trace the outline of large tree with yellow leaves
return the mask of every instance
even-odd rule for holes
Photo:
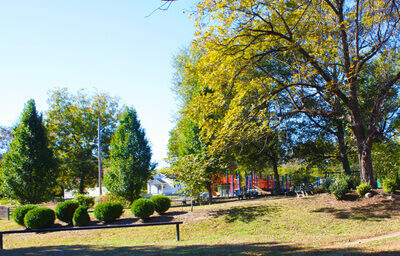
[[[241,136],[258,136],[290,118],[313,117],[326,117],[335,118],[348,122],[357,148],[362,180],[375,185],[372,165],[371,150],[375,139],[384,133],[391,124],[391,120],[399,114],[396,104],[398,94],[400,74],[399,57],[399,25],[400,19],[399,0],[387,0],[364,1],[332,0],[306,1],[282,0],[203,0],[198,4],[197,21],[197,38],[193,46],[204,52],[197,66],[200,74],[199,79],[204,91],[196,98],[191,111],[204,121],[201,125],[208,135],[218,139],[235,134],[231,140],[239,140]],[[222,117],[215,118],[221,109],[225,109]]]

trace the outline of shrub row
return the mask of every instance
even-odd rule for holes
[[[48,228],[54,225],[55,217],[55,213],[52,209],[45,207],[40,207],[33,205],[24,205],[16,208],[13,214],[13,218],[16,223],[22,226],[24,226],[30,229],[37,229]]]
[[[13,218],[15,222],[22,226],[33,229],[46,228],[50,227],[53,225],[56,218],[63,222],[77,226],[82,226],[90,224],[90,217],[87,210],[88,206],[92,205],[92,200],[84,196],[80,196],[75,200],[62,202],[57,205],[55,211],[46,207],[40,207],[33,205],[26,205],[16,208],[13,214]],[[165,196],[159,195],[153,197],[149,200],[144,198],[136,200],[131,206],[131,210],[134,216],[143,219],[147,219],[156,211],[160,214],[164,213],[171,207],[171,199]],[[104,202],[96,205],[94,212],[96,219],[108,223],[120,217],[123,212],[123,205],[119,202]]]
[[[169,209],[171,205],[171,201],[169,197],[161,195],[157,195],[155,196],[154,196],[149,199],[142,198],[137,200],[132,204],[131,209],[132,213],[134,216],[145,220],[146,219],[150,217],[154,212],[155,210],[159,215],[163,214]]]

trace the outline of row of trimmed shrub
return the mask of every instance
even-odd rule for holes
[[[41,207],[34,205],[24,205],[16,208],[13,214],[13,218],[16,223],[22,226],[32,229],[38,229],[51,227],[54,223],[55,219],[55,213],[52,209],[45,207]]]
[[[150,217],[154,212],[155,210],[159,215],[163,214],[170,208],[171,204],[171,199],[166,196],[161,195],[157,195],[155,196],[154,196],[149,199],[142,198],[135,201],[134,202],[131,207],[132,214],[136,217],[143,219],[146,219]]]
[[[38,229],[51,227],[54,223],[56,218],[63,222],[77,226],[84,226],[90,224],[90,217],[88,213],[86,205],[80,205],[77,201],[73,200],[60,203],[56,206],[55,212],[50,208],[31,205],[26,205],[16,208],[13,214],[14,221],[20,225],[32,229]],[[156,211],[160,214],[165,213],[170,207],[171,201],[168,197],[159,195],[161,196],[155,196],[150,199],[139,199],[134,202],[131,207],[131,210],[134,216],[139,218],[146,219],[152,215]],[[119,202],[105,202],[97,205],[94,210],[94,215],[96,219],[107,223],[119,218],[123,213],[123,205]]]

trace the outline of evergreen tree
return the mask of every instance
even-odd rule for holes
[[[57,174],[56,171],[56,164],[52,152],[48,147],[48,142],[46,130],[42,122],[42,116],[37,112],[34,100],[29,100],[25,106],[21,118],[20,122],[13,130],[14,138],[10,144],[8,152],[4,156],[1,168],[1,173],[3,182],[2,187],[4,194],[13,199],[17,200],[21,203],[40,203],[50,199],[54,188]]]
[[[107,189],[113,194],[123,198],[131,202],[138,198],[141,190],[145,185],[151,173],[155,166],[151,162],[152,153],[144,132],[137,117],[136,111],[132,108],[126,108],[126,110],[122,116],[118,127],[112,138],[110,146],[110,158],[109,167],[105,176],[104,183]]]

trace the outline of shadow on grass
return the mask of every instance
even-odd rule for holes
[[[325,207],[319,208],[311,212],[322,212],[329,213],[333,214],[336,218],[343,219],[351,219],[367,221],[381,221],[385,219],[389,219],[393,216],[399,216],[399,204],[394,201],[388,201],[384,201],[379,203],[370,204],[365,206],[352,207],[348,209],[339,209],[331,207]]]
[[[238,220],[247,223],[254,221],[257,217],[263,216],[280,211],[280,207],[272,206],[254,206],[242,207],[238,206],[240,207],[236,207],[214,211],[210,213],[211,216],[216,218],[221,216],[225,216],[225,221],[230,223]]]
[[[59,246],[37,247],[32,247],[0,251],[0,255],[15,256],[19,255],[24,256],[42,255],[57,256],[73,256],[94,255],[98,256],[115,255],[283,255],[314,256],[320,255],[325,256],[351,255],[356,256],[360,255],[373,256],[400,255],[400,251],[384,251],[377,253],[369,253],[357,248],[335,249],[309,249],[288,245],[276,243],[254,243],[252,244],[238,244],[216,245],[196,245],[171,247],[167,248],[162,248],[155,246],[141,246],[123,247],[101,246]]]

